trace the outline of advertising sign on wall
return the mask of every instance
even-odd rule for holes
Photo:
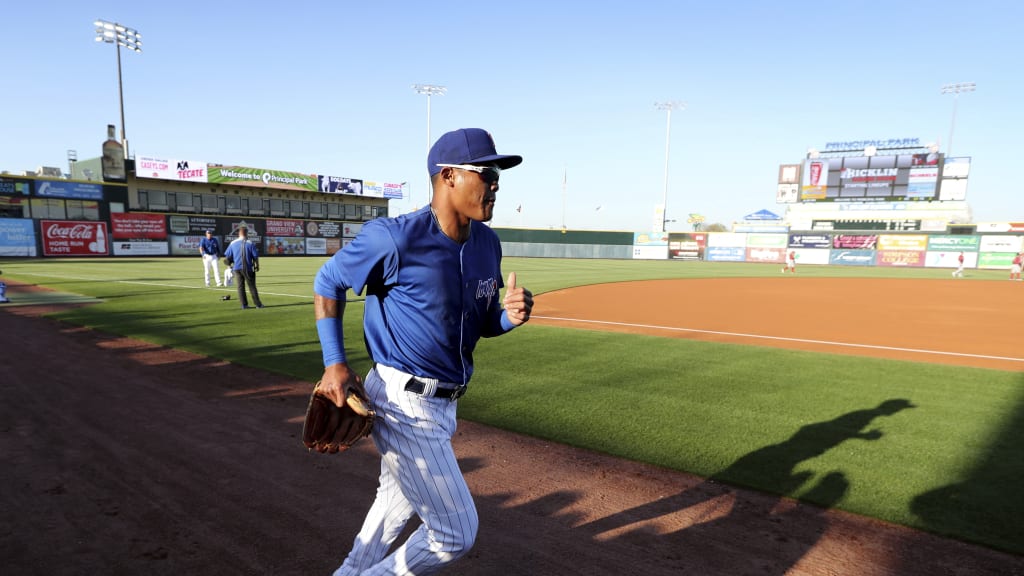
[[[191,256],[198,256],[200,242],[205,236],[196,234],[194,235],[171,235],[168,239],[169,249],[171,255],[180,256],[184,255]],[[226,248],[227,244],[231,239],[226,237],[222,243],[222,252]]]
[[[344,223],[342,226],[342,237],[351,239],[355,237],[361,231],[362,225],[361,223]]]
[[[825,199],[828,182],[829,163],[828,159],[809,159],[805,161],[802,174],[801,197],[802,200]]]
[[[926,253],[925,266],[930,267],[956,268],[959,264],[958,260],[960,253],[959,251],[930,251]],[[964,266],[967,268],[973,268],[977,267],[978,259],[978,254],[974,252],[968,252],[964,251]]]
[[[168,216],[168,227],[170,232],[181,235],[190,234],[204,234],[206,229],[217,231],[217,219],[212,217],[200,216]]]
[[[208,170],[206,162],[163,158],[151,156],[138,156],[135,164],[137,177],[169,180],[176,181],[207,182]]]
[[[768,247],[754,247],[746,249],[746,262],[780,263],[784,262],[786,253],[784,248]]]
[[[60,221],[42,220],[40,225],[44,256],[105,256],[109,254],[107,242],[108,235],[107,224],[103,222],[69,221]]]
[[[899,249],[894,249],[890,250],[879,250],[877,256],[876,264],[879,266],[902,267],[919,267],[924,265],[925,256],[925,252],[917,250]]]
[[[978,260],[978,268],[1001,269],[1009,269],[1016,254],[1011,252],[980,252]]]
[[[740,262],[745,261],[746,255],[746,250],[744,247],[730,246],[708,246],[706,254],[706,260],[711,261]]]
[[[830,258],[829,263],[833,265],[846,265],[871,266],[875,264],[876,255],[876,251],[863,249],[833,249],[830,254]]]
[[[266,222],[266,235],[273,237],[299,237],[304,235],[304,228],[300,220],[267,219]]]
[[[912,235],[879,235],[877,242],[877,250],[916,250],[923,251],[927,249],[928,243],[928,239],[927,235],[914,234]]]
[[[0,256],[7,257],[11,256],[26,257],[37,257],[36,240],[33,221],[29,219],[16,219],[0,218]]]
[[[999,236],[988,235],[980,237],[980,252],[1005,252],[1016,253],[1020,251],[1024,245],[1024,237],[1018,236]]]
[[[35,194],[39,196],[61,198],[83,199],[88,200],[103,200],[103,192],[102,185],[98,184],[66,181],[59,181],[43,180],[36,182],[35,189]]]
[[[143,239],[164,240],[167,236],[167,230],[164,216],[157,214],[133,213],[111,213],[111,230],[112,238],[116,240],[138,240]]]
[[[704,255],[707,237],[707,233],[673,233],[669,235],[669,256],[671,259],[694,260],[704,259]]]
[[[265,248],[264,253],[268,255],[301,255],[305,254],[305,239],[301,237],[265,237]]]
[[[827,234],[791,234],[788,239],[788,247],[795,248],[830,248],[832,244],[831,236]]]
[[[308,221],[305,225],[305,236],[312,238],[339,238],[342,234],[342,227],[341,223],[330,221]]]
[[[745,248],[747,245],[747,233],[734,233],[725,232],[710,234],[708,238],[708,246],[723,247],[736,247]]]
[[[164,256],[168,255],[168,243],[152,241],[145,242],[127,241],[120,241],[112,240],[113,254],[116,256]]]
[[[208,182],[253,187],[308,191],[315,192],[318,188],[317,176],[292,172],[236,166],[226,166],[208,165]]]
[[[932,235],[928,237],[928,250],[945,251],[956,251],[975,252],[979,251],[980,245],[980,237],[972,235]]]
[[[808,248],[795,248],[797,264],[802,265],[810,264],[819,265],[825,265],[829,264],[830,251],[826,249]]]
[[[838,234],[833,236],[833,240],[832,247],[836,249],[873,249],[877,246],[878,235],[848,235]]]
[[[327,244],[328,240],[325,238],[306,238],[306,254],[311,255],[327,255]]]
[[[363,181],[359,179],[344,177],[317,175],[317,187],[320,193],[337,194],[364,195],[363,185]]]
[[[750,233],[747,237],[747,247],[786,247],[788,236],[785,234],[766,234]]]

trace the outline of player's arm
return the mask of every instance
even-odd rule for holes
[[[317,329],[323,353],[324,371],[320,384],[320,391],[333,400],[337,406],[342,406],[348,390],[353,384],[362,385],[359,376],[349,367],[344,349],[343,321],[345,306],[344,297],[337,299],[314,293],[314,310]]]
[[[314,312],[322,349],[325,369],[320,388],[337,402],[343,398],[349,386],[363,384],[358,375],[352,371],[347,362],[344,346],[343,322],[347,290],[360,295],[372,278],[375,283],[385,283],[397,275],[397,250],[391,235],[380,219],[365,224],[355,239],[332,257],[320,268],[314,281]]]

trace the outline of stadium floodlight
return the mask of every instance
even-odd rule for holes
[[[673,110],[685,110],[686,106],[685,102],[675,101],[655,102],[655,108],[659,110],[663,110],[667,111],[667,120],[664,175],[664,185],[662,209],[662,232],[666,232],[667,214],[668,181],[669,171],[669,158],[671,131],[671,118]]]
[[[120,50],[122,46],[137,53],[142,51],[142,44],[141,35],[135,30],[119,24],[98,19],[94,23],[96,30],[95,41],[114,44],[116,49],[117,59],[118,85],[121,125],[121,141],[125,159],[129,159],[129,149],[126,135],[121,61]]]
[[[940,93],[944,95],[950,93],[954,94],[954,100],[952,116],[949,139],[947,145],[946,153],[947,157],[952,155],[952,150],[953,136],[955,124],[958,97],[961,92],[974,92],[977,85],[973,82],[966,82],[964,83],[955,83],[943,85]]]
[[[428,157],[431,146],[431,125],[430,127],[431,111],[430,100],[432,95],[445,95],[447,90],[445,86],[426,84],[413,84],[412,87],[416,93],[427,96],[427,153]],[[432,199],[432,185],[428,184],[427,190],[428,192],[428,200],[427,204],[429,205]]]

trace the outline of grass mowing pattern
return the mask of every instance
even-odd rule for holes
[[[1019,489],[1024,470],[1024,373],[989,370],[531,325],[495,340],[482,340],[476,352],[477,371],[470,393],[460,401],[460,417],[547,439],[798,498],[815,499],[813,488],[828,475],[842,474],[846,489],[827,503],[835,507],[1024,554],[1024,497]],[[199,258],[98,260],[12,260],[0,262],[4,276],[103,299],[104,303],[59,314],[63,320],[225,359],[311,381],[320,375],[321,360],[312,313],[312,280],[323,258],[265,259],[258,281],[267,309],[239,311],[234,289],[203,289]],[[577,285],[638,279],[778,276],[778,265],[530,259],[506,259],[504,272],[516,271],[522,283],[536,293]],[[909,270],[801,266],[799,275],[947,278],[948,270]],[[361,341],[361,302],[349,302],[345,325],[350,361],[362,372],[370,367]],[[883,414],[878,406],[893,399],[908,399],[915,407]],[[1005,280],[1003,271],[970,271],[968,281],[979,279]]]

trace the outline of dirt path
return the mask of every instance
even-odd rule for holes
[[[298,440],[309,384],[222,362],[35,317],[42,308],[0,307],[0,557],[5,573],[23,575],[137,574],[270,575],[329,574],[340,563],[374,495],[379,460],[369,441],[340,457],[306,453]],[[696,477],[610,458],[461,421],[454,445],[480,511],[481,529],[476,547],[449,572],[462,575],[903,575],[967,574],[1024,576],[1024,558],[944,539],[892,525],[756,493],[731,489]]]

